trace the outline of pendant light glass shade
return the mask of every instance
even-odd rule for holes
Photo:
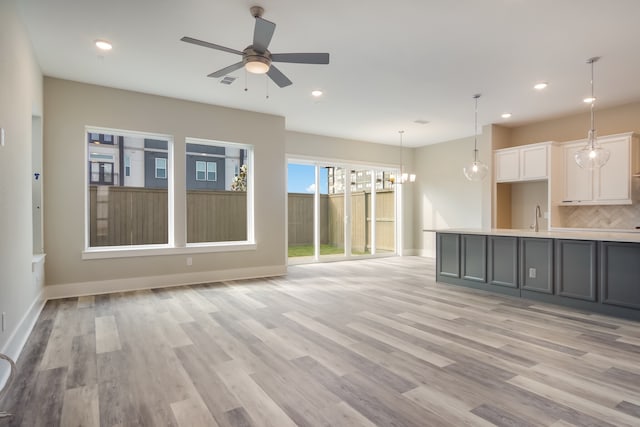
[[[465,177],[470,181],[480,181],[484,179],[488,172],[488,167],[483,163],[479,161],[475,160],[464,167],[463,170]]]
[[[480,181],[484,179],[488,172],[488,168],[485,164],[478,160],[477,135],[477,112],[478,100],[481,95],[477,94],[472,97],[475,99],[475,116],[474,139],[474,148],[473,161],[466,165],[463,169],[464,174],[466,178],[470,181]]]
[[[596,169],[602,167],[608,162],[610,155],[610,151],[601,147],[597,140],[597,135],[594,122],[594,115],[595,101],[596,99],[594,95],[594,63],[601,59],[598,57],[594,57],[587,60],[587,63],[591,65],[591,81],[590,114],[591,126],[589,131],[586,145],[575,153],[574,158],[577,164],[581,167],[587,169]]]

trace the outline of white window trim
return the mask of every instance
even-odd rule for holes
[[[217,163],[215,162],[206,162],[206,181],[213,182],[217,182]],[[211,165],[213,170],[210,172],[214,174],[214,179],[209,179],[209,172],[210,174],[209,166]]]
[[[156,157],[154,160],[155,165],[154,170],[154,174],[156,179],[167,179],[168,171],[168,159],[161,157]],[[166,176],[162,177],[158,176],[158,171],[161,170],[165,170],[164,175]],[[163,161],[164,163],[164,167],[158,167],[159,160]]]
[[[173,167],[170,166],[174,164],[174,139],[172,135],[161,134],[150,132],[142,132],[92,126],[85,126],[83,138],[84,144],[84,158],[88,159],[89,151],[89,144],[86,143],[86,134],[91,133],[116,134],[119,136],[139,138],[143,137],[166,140],[168,144],[167,155],[167,167],[168,217],[168,245],[145,245],[140,247],[155,252],[160,247],[170,248],[175,246],[175,227],[174,178]],[[89,162],[84,161],[84,179],[85,185],[84,198],[85,196],[84,205],[85,209],[84,216],[85,225],[84,240],[84,248],[82,252],[82,259],[114,258],[118,256],[94,256],[85,258],[85,254],[93,254],[123,252],[122,257],[131,256],[135,256],[133,254],[125,255],[133,248],[133,253],[141,253],[133,246],[104,247],[90,247],[90,236],[89,187],[86,180],[89,176]]]
[[[197,160],[196,162],[195,169],[195,177],[196,181],[200,181],[204,182],[207,181],[207,168],[206,164],[207,162],[201,160]],[[204,178],[200,179],[198,176],[199,171],[200,172],[204,173]],[[198,167],[199,163],[204,165],[204,169],[200,170]]]
[[[231,242],[197,243],[189,244],[184,247],[176,247],[168,245],[116,246],[118,247],[104,247],[85,249],[82,253],[82,260],[99,259],[122,258],[154,256],[194,254],[197,253],[213,253],[243,251],[253,251],[257,249],[257,243],[248,241],[235,241]]]
[[[175,227],[175,175],[175,161],[174,136],[149,132],[142,132],[92,126],[85,126],[83,138],[84,144],[84,158],[87,159],[89,146],[86,142],[87,133],[104,133],[127,137],[144,137],[164,140],[168,141],[167,160],[168,220],[168,244],[154,245],[99,247],[90,247],[89,200],[89,186],[85,184],[89,176],[89,162],[84,161],[85,199],[85,210],[84,214],[85,228],[85,243],[80,257],[84,260],[173,255],[179,255],[199,253],[216,253],[240,251],[256,251],[259,244],[255,241],[254,214],[254,172],[249,174],[247,182],[247,240],[241,241],[190,243],[180,245],[176,244]],[[246,163],[250,171],[254,171],[254,145],[188,137],[184,139],[185,148],[188,143],[219,145],[247,149],[247,156]],[[186,230],[186,223],[177,225]]]
[[[185,137],[185,148],[190,144],[196,144],[222,146],[247,150],[247,157],[245,161],[250,172],[247,178],[247,238],[246,243],[241,244],[242,247],[256,245],[255,238],[254,188],[254,154],[255,146],[250,144],[230,142],[218,140],[205,139],[192,137]],[[216,248],[220,246],[225,247],[229,247],[228,242],[205,242],[201,243],[186,243],[185,248]],[[185,221],[184,228],[188,227]],[[211,250],[211,252],[217,252],[217,250]],[[185,150],[187,155],[191,154]]]

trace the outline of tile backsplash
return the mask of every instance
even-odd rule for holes
[[[591,228],[614,229],[633,229],[640,226],[640,203],[637,202],[632,205],[609,205],[587,206],[561,206],[559,209],[560,223],[562,227],[573,228]]]

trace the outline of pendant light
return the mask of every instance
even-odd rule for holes
[[[590,83],[591,87],[591,96],[583,101],[590,102],[590,120],[591,124],[586,145],[581,149],[575,153],[574,157],[577,164],[581,167],[587,169],[592,169],[599,168],[605,165],[609,159],[610,155],[609,150],[602,148],[597,141],[597,136],[594,121],[594,111],[596,98],[594,96],[594,63],[598,61],[601,57],[592,57],[586,61],[591,67],[591,79]]]
[[[416,176],[415,174],[405,172],[404,168],[403,157],[403,138],[404,130],[399,130],[398,132],[400,136],[400,174],[397,180],[392,174],[391,179],[392,183],[398,183],[403,184],[407,182],[415,182]]]
[[[474,139],[474,148],[473,161],[464,167],[463,170],[465,177],[470,181],[481,181],[486,175],[488,171],[488,168],[485,164],[478,160],[477,135],[477,122],[478,100],[482,94],[476,94],[472,96],[475,100],[475,116]]]

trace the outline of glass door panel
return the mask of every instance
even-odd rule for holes
[[[316,259],[316,250],[314,242],[314,220],[316,189],[316,166],[311,164],[288,163],[288,257],[298,262],[311,261]]]
[[[375,217],[374,248],[376,254],[391,254],[396,252],[396,240],[395,236],[396,228],[396,202],[395,185],[391,182],[390,178],[394,173],[388,170],[376,171],[375,196],[375,214],[371,213],[369,217]]]
[[[344,168],[339,166],[322,166],[320,169],[320,215],[319,215],[321,243],[320,250],[320,258],[324,259],[339,258],[344,257],[345,239],[344,233],[345,201],[345,194],[344,194],[346,178]]]
[[[350,172],[350,190],[351,195],[350,204],[350,213],[351,255],[356,256],[371,255],[371,237],[372,225],[371,221],[372,183],[372,175],[373,171],[369,169],[352,169]]]

